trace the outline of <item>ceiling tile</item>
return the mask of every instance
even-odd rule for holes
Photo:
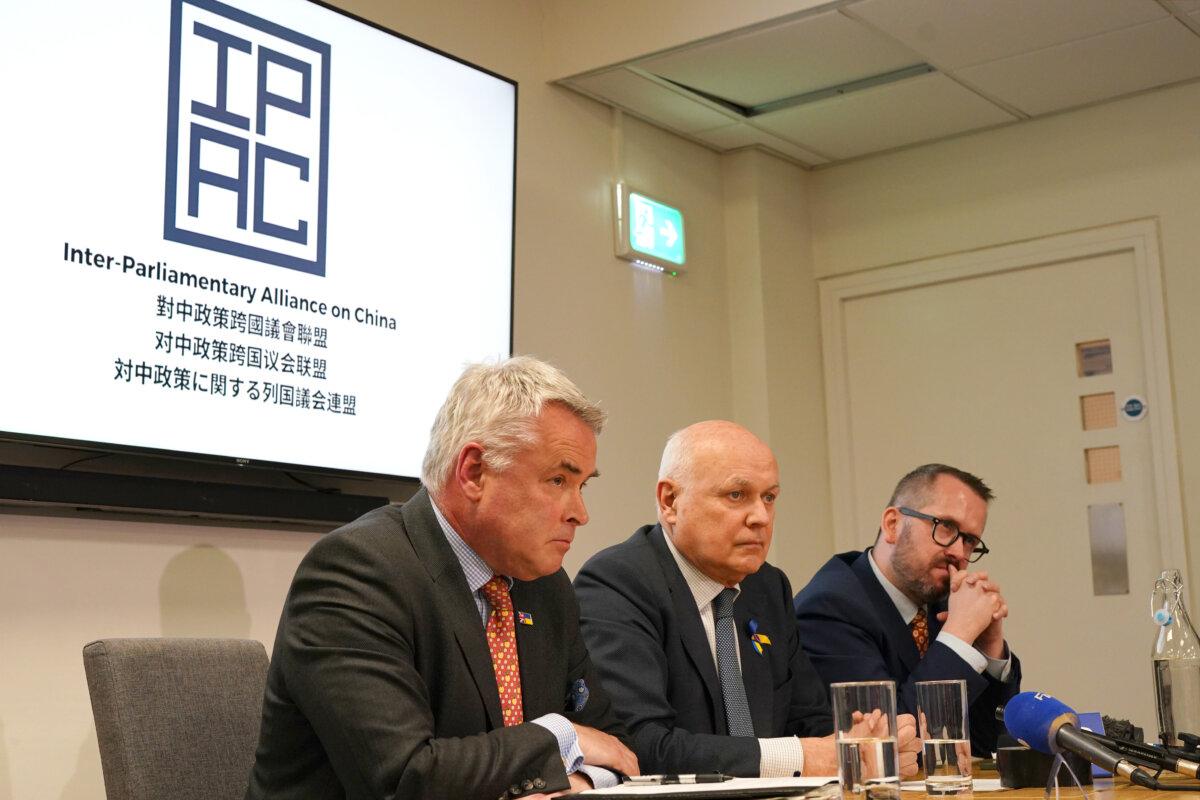
[[[661,125],[685,133],[691,133],[729,124],[734,118],[705,104],[623,68],[617,68],[605,72],[565,81],[571,86]]]
[[[1162,20],[1042,50],[967,68],[956,73],[964,82],[1029,114],[1036,115],[1099,101],[1141,90],[1200,76],[1200,38],[1172,16]]]
[[[947,71],[1037,50],[1167,17],[1167,11],[1153,0],[861,0],[846,7],[846,12],[865,21],[896,38],[941,70]]]
[[[806,165],[812,166],[829,163],[829,159],[805,149],[795,144],[746,123],[739,123],[711,130],[698,132],[693,135],[698,139],[725,151],[760,145],[782,153]]]
[[[943,75],[933,73],[763,115],[754,119],[755,124],[785,139],[821,152],[836,160],[861,155],[1012,121],[1013,116]]]
[[[836,11],[831,11],[776,26],[693,46],[683,50],[638,61],[635,66],[667,79],[746,107],[786,98],[893,71],[919,63],[923,60],[907,48]]]

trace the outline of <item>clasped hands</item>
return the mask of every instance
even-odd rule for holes
[[[1004,644],[1002,621],[1008,614],[1008,607],[998,584],[990,580],[986,571],[970,572],[958,569],[952,564],[948,567],[950,575],[948,610],[938,613],[938,619],[944,622],[942,630],[974,646],[988,657],[995,659],[1003,658]]]
[[[918,738],[915,717],[910,714],[899,714],[897,718],[896,743],[901,777],[905,778],[917,775],[917,759],[923,745],[922,739]],[[836,735],[826,737],[801,739],[804,750],[804,775],[838,775]],[[854,711],[850,730],[842,735],[843,739],[876,739],[889,737],[887,716],[879,709],[866,713]],[[864,774],[878,774],[879,766],[874,748],[864,748],[859,751]]]

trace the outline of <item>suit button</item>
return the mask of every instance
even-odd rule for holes
[[[509,792],[513,797],[517,797],[523,793],[522,789],[518,785],[514,784],[509,787]]]
[[[522,786],[523,790],[526,792],[532,791],[534,787],[534,784],[532,780],[527,779],[523,781]]]
[[[546,784],[545,780],[539,777],[533,783],[533,788],[540,790],[545,788]]]

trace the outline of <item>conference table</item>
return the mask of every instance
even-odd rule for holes
[[[1178,800],[1200,800],[1200,791],[1156,791],[1133,785],[1124,780],[1103,779],[1086,788],[1089,800],[1164,800],[1171,798]],[[1044,787],[1027,787],[1018,789],[1005,789],[994,792],[974,792],[974,800],[1042,800],[1046,797]],[[1079,789],[1072,785],[1068,787],[1060,782],[1058,797],[1062,800],[1079,800],[1081,796]],[[901,800],[941,799],[921,793],[904,792]],[[996,778],[998,773],[985,771],[975,775],[982,778]],[[1182,778],[1165,780],[1169,782],[1188,783],[1200,783]]]
[[[1085,786],[1088,800],[1200,800],[1200,791],[1176,791],[1152,790],[1131,784],[1123,779],[1116,780],[1109,778],[1096,780],[1093,785]],[[974,791],[973,800],[1042,800],[1046,797],[1044,785],[1017,789],[1002,789],[998,791]],[[1060,781],[1058,800],[1082,800],[1082,795],[1074,784],[1067,785]],[[830,800],[840,800],[844,796],[833,786],[826,785],[809,796]],[[945,796],[929,795],[922,791],[902,791],[900,800],[945,800]],[[1166,773],[1162,781],[1177,784],[1200,783],[1200,782]],[[976,767],[975,778],[996,780],[1000,776],[993,770],[980,770]],[[605,796],[609,790],[594,790],[569,797]],[[671,787],[671,794],[658,795],[685,798],[688,794],[674,794],[683,787]],[[783,793],[772,797],[803,797],[799,794]],[[649,787],[645,787],[646,794],[641,796],[656,796]],[[703,791],[699,785],[691,791]],[[757,796],[764,796],[760,787]],[[707,784],[714,788],[719,785]]]

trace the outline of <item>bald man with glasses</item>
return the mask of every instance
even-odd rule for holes
[[[1003,622],[1009,611],[998,584],[983,571],[967,569],[990,551],[982,539],[992,492],[977,476],[944,464],[924,464],[900,479],[883,514],[874,547],[833,556],[794,599],[801,641],[824,682],[891,679],[897,682],[899,712],[916,714],[915,682],[928,680],[965,679],[968,687],[972,749],[977,755],[990,755],[1004,726],[995,719],[995,711],[1020,690],[1020,664],[1003,637]]]

